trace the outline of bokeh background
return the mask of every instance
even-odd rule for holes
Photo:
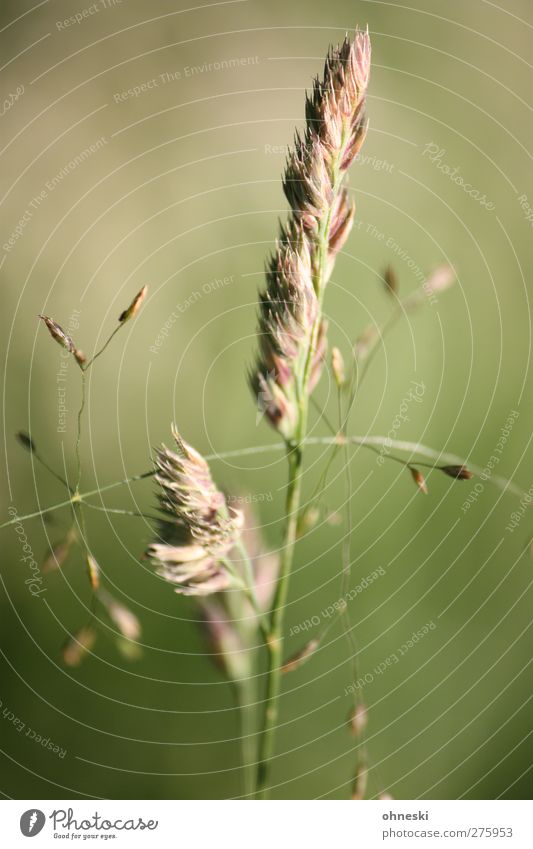
[[[26,428],[53,466],[73,476],[75,419],[81,393],[75,363],[60,385],[61,352],[36,317],[44,311],[63,324],[88,354],[102,344],[136,291],[149,282],[149,297],[139,317],[122,331],[91,374],[82,453],[84,491],[148,469],[152,448],[168,438],[172,419],[201,452],[215,454],[277,441],[257,412],[245,380],[254,349],[255,307],[264,261],[286,208],[280,181],[286,147],[303,118],[304,92],[322,65],[326,48],[358,24],[369,26],[373,44],[373,72],[368,102],[371,126],[362,157],[350,173],[358,223],[337,263],[327,298],[331,340],[349,357],[350,346],[367,325],[384,323],[393,308],[380,275],[392,262],[404,295],[415,289],[436,264],[451,263],[458,277],[454,288],[396,324],[364,380],[349,428],[353,434],[388,434],[414,381],[425,385],[421,403],[412,403],[395,436],[459,454],[483,468],[494,453],[509,416],[515,413],[495,470],[526,492],[532,486],[530,281],[533,191],[531,180],[532,5],[526,0],[434,3],[244,0],[199,4],[133,0],[102,3],[3,0],[1,8],[2,319],[3,390],[2,521],[12,506],[21,516],[64,499],[63,489],[14,441],[15,431]],[[435,471],[428,474],[429,496],[421,495],[404,468],[361,449],[352,451],[353,586],[378,569],[383,573],[348,606],[368,708],[369,797],[387,792],[398,798],[524,798],[531,793],[531,559],[527,549],[533,521],[515,491],[497,489],[492,481],[457,483]],[[80,554],[73,554],[62,572],[46,575],[40,597],[31,597],[15,529],[2,529],[1,705],[1,792],[8,797],[214,798],[240,796],[238,726],[231,692],[213,661],[193,601],[177,597],[139,558],[152,533],[147,521],[94,510],[88,511],[88,532],[107,587],[142,620],[141,656],[128,662],[117,649],[113,627],[104,618],[94,650],[77,669],[62,664],[60,646],[89,616],[90,594]],[[353,676],[345,638],[338,623],[310,662],[285,680],[274,768],[274,796],[286,798],[348,798],[357,753],[345,725]],[[346,500],[341,458],[333,463],[320,523],[300,543],[286,616],[288,655],[307,641],[294,627],[318,615],[339,598],[341,528],[332,521]],[[213,459],[213,471],[221,486],[254,499],[268,550],[276,551],[282,533],[285,471],[282,453]],[[22,522],[33,552],[39,561],[68,525],[68,510]],[[93,496],[94,505],[145,511],[154,507],[154,485],[146,481]],[[309,496],[329,455],[326,448],[309,448],[306,492]],[[435,626],[382,675],[374,672],[429,622]],[[61,758],[18,730],[10,714],[67,752]],[[335,393],[326,374],[315,397],[335,421]],[[64,386],[67,411],[61,432],[58,389]],[[329,428],[314,412],[312,433],[326,436]],[[521,519],[512,533],[506,528],[517,510]],[[20,238],[8,242],[24,215]],[[81,22],[63,23],[78,12]]]

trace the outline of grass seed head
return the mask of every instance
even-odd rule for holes
[[[16,437],[20,444],[28,451],[33,454],[37,453],[37,449],[35,444],[33,440],[26,431],[20,431],[16,433]]]
[[[399,290],[399,284],[397,275],[393,267],[389,265],[385,270],[383,274],[383,278],[385,285],[387,293],[393,297],[397,295]]]
[[[469,480],[473,478],[473,473],[464,465],[449,465],[445,466],[439,467],[445,474],[455,479],[460,480]]]
[[[352,735],[356,738],[360,738],[363,734],[367,725],[367,709],[363,702],[359,702],[349,715],[348,720],[348,725]]]
[[[346,380],[344,360],[341,352],[337,347],[333,347],[331,351],[331,366],[337,387],[340,389],[344,386]]]
[[[159,502],[164,518],[159,527],[159,539],[148,547],[146,555],[157,568],[157,573],[174,586],[176,592],[185,595],[206,595],[227,589],[238,584],[233,574],[223,562],[238,540],[243,522],[242,512],[228,507],[224,496],[215,486],[207,463],[197,451],[185,442],[173,426],[176,450],[172,451],[163,445],[157,450],[155,479],[160,487]]]
[[[426,495],[428,494],[428,489],[426,481],[424,475],[417,469],[413,467],[409,467],[413,479],[420,491]]]
[[[123,637],[129,641],[134,641],[138,640],[141,634],[141,627],[138,619],[128,607],[118,601],[105,590],[101,590],[99,594],[99,599],[104,605],[111,619],[117,627]]]
[[[39,315],[47,327],[52,337],[64,348],[73,354],[76,352],[76,347],[70,336],[63,330],[59,324],[49,317],[44,315]]]
[[[100,583],[100,568],[95,558],[87,551],[86,557],[87,571],[91,588],[95,591],[99,589]]]
[[[118,319],[119,323],[124,323],[137,315],[140,309],[142,304],[146,297],[148,288],[146,284],[137,294],[127,309],[121,313]]]
[[[342,183],[343,176],[360,149],[366,134],[365,99],[370,67],[370,44],[368,33],[357,31],[352,41],[346,38],[342,44],[329,50],[322,79],[316,79],[306,104],[306,127],[303,134],[297,133],[293,148],[288,157],[283,182],[284,191],[291,209],[287,224],[281,230],[274,253],[267,266],[265,290],[260,294],[258,327],[259,351],[250,379],[251,388],[258,400],[259,409],[288,442],[295,437],[298,419],[299,394],[303,385],[311,393],[320,378],[326,351],[326,325],[321,318],[322,290],[330,277],[336,255],[347,239],[353,222],[354,205]]]
[[[366,765],[360,764],[357,768],[353,781],[352,788],[352,800],[363,800],[365,796],[366,792],[368,776],[368,769]]]
[[[85,655],[89,653],[93,647],[96,640],[96,631],[92,626],[88,625],[81,628],[67,640],[62,649],[62,655],[63,661],[67,666],[76,667],[80,665]]]

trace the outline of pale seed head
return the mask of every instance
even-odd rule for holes
[[[118,319],[119,323],[124,323],[137,315],[140,309],[142,304],[146,297],[148,289],[146,284],[137,294],[126,310],[121,313]]]
[[[67,640],[62,649],[62,657],[64,662],[67,666],[74,667],[79,666],[85,655],[91,651],[96,639],[96,632],[94,628],[88,625],[81,628]]]
[[[365,796],[367,786],[368,772],[366,765],[360,763],[356,770],[352,786],[352,800],[363,800]]]
[[[337,347],[333,347],[331,353],[331,365],[336,384],[340,390],[345,384],[346,379],[344,361],[341,351]]]
[[[110,618],[117,627],[124,638],[129,641],[134,641],[138,640],[141,634],[141,628],[138,618],[125,605],[118,601],[105,590],[101,590],[99,594],[99,598],[106,608]]]
[[[64,348],[73,354],[76,352],[76,347],[70,336],[63,330],[59,324],[49,317],[44,315],[39,315],[39,319],[40,317],[46,325],[52,337]]]
[[[65,537],[55,544],[41,566],[41,572],[47,573],[61,568],[64,564],[77,537],[74,529],[72,528]]]
[[[224,496],[213,483],[208,464],[197,451],[185,442],[173,425],[172,429],[177,451],[171,451],[164,445],[157,450],[155,479],[160,487],[159,502],[164,518],[159,527],[159,540],[148,547],[146,555],[158,568],[156,573],[175,586],[175,592],[185,595],[207,595],[236,585],[236,580],[223,562],[239,538],[243,521],[242,512],[227,507]]]
[[[320,641],[317,637],[308,642],[305,646],[286,661],[282,668],[282,672],[285,674],[293,671],[305,663],[315,652],[320,645]]]
[[[454,270],[448,265],[441,265],[434,269],[427,279],[423,287],[427,294],[437,294],[445,291],[452,286],[455,281],[456,277]]]
[[[95,591],[99,589],[100,583],[100,568],[95,558],[88,552],[86,554],[86,559],[87,571],[91,588]]]
[[[415,483],[421,492],[427,495],[428,493],[428,489],[426,481],[424,475],[417,469],[413,467],[409,467],[410,472]]]
[[[352,735],[356,738],[360,738],[363,734],[367,725],[367,709],[363,702],[359,702],[356,706],[350,713],[348,719],[348,725]]]

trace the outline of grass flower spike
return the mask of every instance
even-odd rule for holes
[[[298,529],[301,483],[310,396],[319,379],[326,353],[326,326],[322,309],[324,294],[337,254],[345,243],[352,227],[355,208],[343,183],[346,172],[360,150],[366,135],[365,101],[370,69],[370,40],[367,32],[356,31],[352,41],[347,36],[342,44],[329,50],[322,79],[316,78],[306,102],[306,128],[303,134],[297,133],[293,149],[288,158],[283,181],[284,192],[291,208],[288,221],[281,230],[274,253],[267,265],[266,288],[259,298],[259,353],[251,381],[261,410],[286,441],[289,470],[286,500],[287,520],[268,637],[269,661],[257,775],[257,795],[264,798],[267,794],[283,667],[283,621]],[[335,363],[340,369],[340,360],[336,354]]]
[[[158,574],[174,585],[176,592],[185,595],[206,595],[240,585],[225,559],[239,539],[243,521],[242,512],[228,508],[224,495],[213,484],[208,464],[198,452],[184,441],[173,426],[177,451],[171,451],[165,445],[157,450],[155,479],[161,488],[160,504],[164,517],[159,529],[160,542],[154,542],[145,554],[158,568]]]
[[[293,150],[289,156],[284,177],[284,191],[291,208],[288,222],[281,229],[274,254],[267,264],[265,291],[260,295],[259,318],[259,355],[251,380],[252,389],[258,398],[261,410],[287,441],[295,440],[301,427],[301,400],[311,392],[319,379],[326,348],[326,330],[321,308],[324,289],[331,273],[336,255],[345,243],[353,222],[354,206],[342,184],[345,173],[359,151],[366,135],[364,108],[370,65],[370,41],[367,33],[357,32],[353,41],[346,38],[341,46],[330,50],[326,61],[323,80],[316,79],[306,105],[306,129],[303,136],[297,133]]]

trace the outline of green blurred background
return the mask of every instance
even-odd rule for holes
[[[79,310],[75,340],[89,354],[104,341],[135,292],[149,282],[149,300],[92,371],[83,446],[83,489],[89,490],[148,468],[153,446],[168,438],[171,420],[200,451],[211,454],[277,441],[265,423],[258,422],[245,377],[254,350],[255,304],[265,258],[286,208],[280,182],[285,147],[302,121],[305,89],[322,66],[326,48],[355,26],[368,24],[373,41],[373,72],[368,103],[371,126],[361,159],[350,171],[358,222],[336,265],[327,300],[331,341],[345,351],[368,324],[385,322],[392,309],[379,275],[392,262],[405,295],[437,264],[451,262],[458,276],[456,287],[397,324],[363,382],[350,432],[387,434],[414,379],[426,386],[421,404],[412,404],[396,435],[460,454],[483,467],[491,457],[510,413],[518,412],[496,470],[525,491],[532,485],[529,273],[532,233],[525,203],[533,203],[531,179],[531,5],[527,0],[432,3],[247,0],[198,6],[157,0],[91,4],[2,0],[2,99],[21,93],[2,116],[2,249],[3,459],[2,518],[12,505],[21,516],[64,499],[63,490],[15,443],[14,432],[25,427],[52,464],[72,475],[79,374],[71,363],[66,384],[66,433],[58,432],[58,381],[62,354],[35,317],[44,311],[66,327]],[[353,451],[353,585],[380,567],[384,573],[348,607],[358,647],[359,674],[371,673],[363,694],[368,706],[369,796],[387,792],[398,798],[523,798],[531,793],[530,557],[525,550],[533,525],[527,511],[514,533],[505,530],[521,498],[486,483],[468,511],[461,510],[473,487],[430,472],[428,498],[416,492],[408,472],[392,461],[380,468],[372,452]],[[31,597],[14,528],[2,529],[1,790],[8,797],[214,798],[242,793],[233,695],[209,655],[194,601],[179,598],[138,559],[152,533],[144,520],[89,511],[88,532],[109,589],[143,621],[142,657],[129,663],[120,654],[106,622],[90,657],[76,670],[63,666],[59,650],[66,636],[87,620],[90,594],[79,554],[60,573],[47,575],[42,597]],[[276,797],[348,798],[356,755],[345,725],[352,675],[346,642],[337,624],[313,660],[285,680],[273,778]],[[339,599],[341,528],[323,520],[300,544],[286,615],[288,655],[307,640],[293,628]],[[286,467],[281,452],[213,461],[215,479],[230,491],[254,495],[268,550],[280,545]],[[96,504],[145,510],[154,506],[153,484],[144,482],[103,494]],[[22,523],[37,560],[69,523],[65,509],[50,524],[35,518]],[[326,495],[327,511],[336,512],[345,501],[341,461],[335,461]],[[372,672],[430,621],[437,626],[381,676]],[[68,752],[62,759],[16,730],[9,713]],[[329,456],[324,448],[308,449],[307,496]],[[335,395],[325,374],[316,397],[334,419]],[[486,198],[485,206],[442,170],[446,165]],[[11,247],[5,244],[28,209],[22,235]],[[67,164],[100,139],[98,147],[74,169]],[[178,316],[158,348],[155,341],[173,312]],[[313,433],[327,436],[327,426],[314,414]],[[52,191],[45,185],[68,166]],[[81,23],[63,23],[85,9]]]

